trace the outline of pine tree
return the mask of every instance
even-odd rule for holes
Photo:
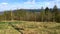
[[[58,9],[56,5],[53,7],[53,21],[57,22],[56,21],[58,13]]]
[[[45,19],[48,23],[49,19],[49,8],[47,6],[45,9]]]

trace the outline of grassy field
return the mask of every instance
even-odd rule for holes
[[[23,21],[19,22],[0,22],[0,34],[19,34],[21,33],[16,30],[10,25],[8,24],[11,23],[16,26],[20,28],[23,28],[25,30],[20,30],[25,34],[60,34],[60,23],[50,22],[32,22],[27,21]]]

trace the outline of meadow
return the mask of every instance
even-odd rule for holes
[[[52,22],[35,22],[31,21],[33,22],[27,21],[19,21],[21,22],[17,21],[19,22],[15,21],[17,22],[0,22],[0,34],[22,34],[20,32],[15,29],[10,25],[8,24],[10,23],[14,25],[15,26],[20,27],[18,28],[23,28],[25,30],[19,30],[22,31],[23,34],[60,34],[60,23]]]

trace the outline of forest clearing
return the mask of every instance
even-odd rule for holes
[[[47,23],[49,22],[35,22],[31,21],[33,22],[29,21],[23,21],[17,22],[18,21],[14,22],[0,22],[0,34],[22,34],[19,32],[20,31],[24,34],[59,34],[60,32],[60,23],[51,22]],[[13,29],[15,28],[8,24],[10,23],[12,24],[17,28],[21,28],[25,30],[19,30],[19,31],[17,29]],[[16,27],[16,26],[17,26],[18,27]]]

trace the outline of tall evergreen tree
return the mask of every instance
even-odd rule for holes
[[[53,7],[53,21],[56,21],[58,13],[58,9],[56,5]]]
[[[49,11],[49,8],[47,6],[45,9],[45,13],[46,15]]]
[[[48,21],[49,19],[49,8],[47,6],[45,9],[45,20]]]

